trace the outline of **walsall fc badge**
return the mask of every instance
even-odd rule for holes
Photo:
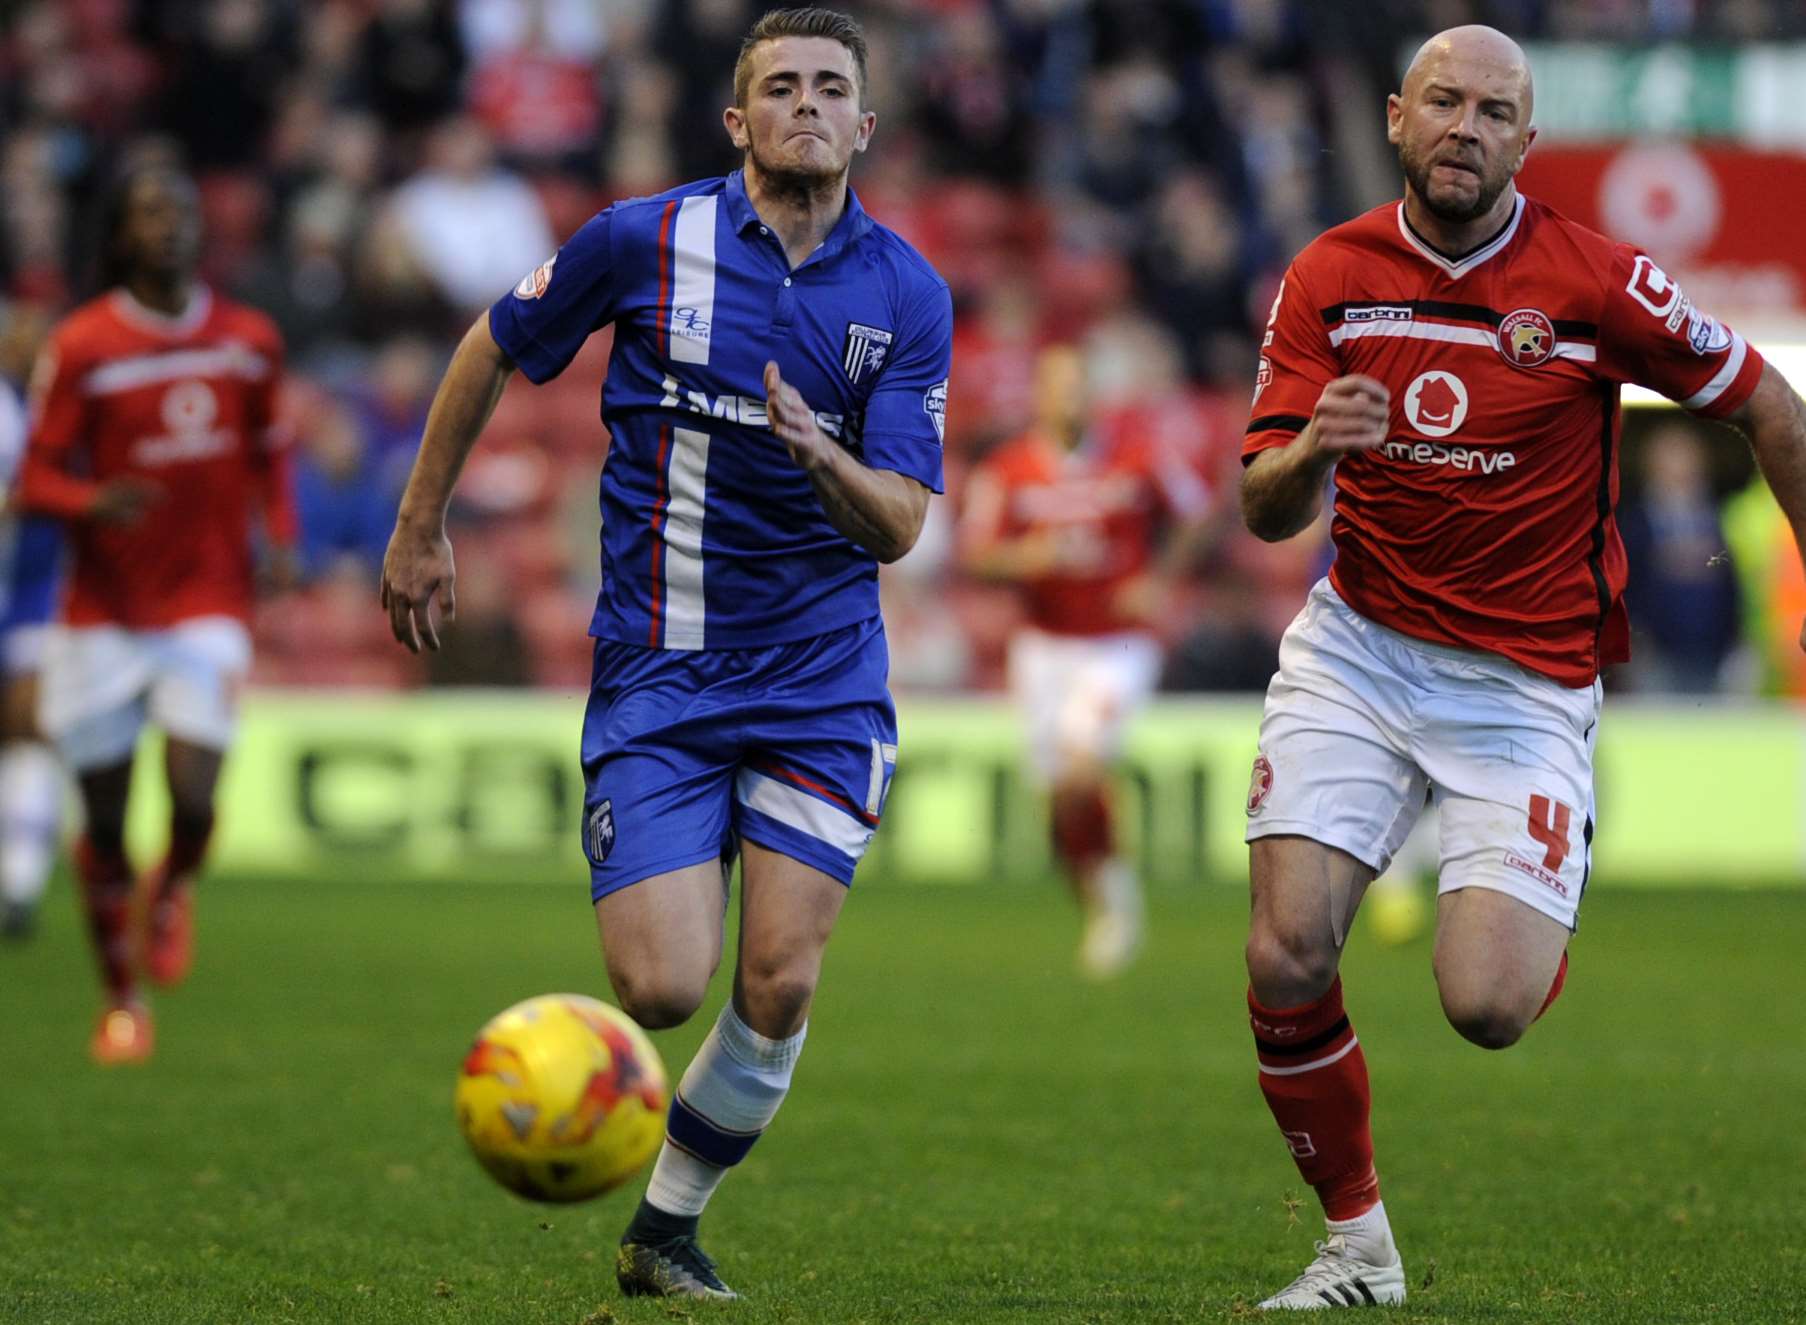
[[[1520,308],[1509,313],[1501,320],[1498,333],[1499,351],[1508,362],[1521,368],[1534,368],[1547,362],[1554,356],[1557,344],[1556,334],[1551,320],[1539,310],[1532,308]]]

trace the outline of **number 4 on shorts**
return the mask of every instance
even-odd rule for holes
[[[1572,810],[1564,803],[1535,793],[1529,799],[1528,830],[1530,837],[1545,848],[1544,868],[1558,873],[1569,849],[1569,830]]]

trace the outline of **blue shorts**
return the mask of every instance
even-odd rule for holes
[[[848,884],[877,826],[896,757],[897,725],[888,689],[888,652],[880,618],[816,637],[757,649],[672,651],[598,640],[581,744],[586,791],[582,830],[595,899],[654,875],[729,856],[743,838],[814,867]]]
[[[43,517],[0,521],[0,616],[0,672],[37,671],[45,627],[53,620],[58,596],[62,533],[60,523]]]

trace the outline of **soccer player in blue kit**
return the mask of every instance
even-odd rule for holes
[[[699,1008],[723,950],[727,868],[737,850],[743,860],[740,940],[732,996],[674,1092],[663,1149],[616,1259],[626,1294],[734,1297],[696,1241],[697,1219],[726,1170],[743,1158],[782,1103],[800,1052],[825,946],[857,864],[878,824],[898,742],[877,590],[877,565],[907,553],[942,482],[942,436],[952,331],[948,286],[908,245],[865,213],[846,182],[852,156],[869,145],[876,117],[863,107],[867,49],[858,24],[834,11],[812,8],[769,11],[743,41],[724,125],[745,163],[740,171],[605,209],[468,331],[439,388],[385,561],[382,595],[395,635],[410,648],[437,647],[432,608],[453,615],[453,556],[442,523],[458,471],[515,367],[539,383],[560,373],[593,330],[615,325],[601,412],[612,442],[601,480],[603,582],[593,621],[594,671],[581,748],[587,787],[582,832],[606,968],[622,1007],[649,1029],[681,1025]]]

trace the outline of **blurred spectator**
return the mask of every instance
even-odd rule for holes
[[[392,484],[383,483],[370,455],[364,435],[351,411],[335,403],[326,403],[308,425],[299,447],[294,468],[295,499],[302,532],[301,551],[304,577],[309,581],[350,570],[374,586],[395,517],[399,494]]]
[[[496,165],[488,135],[474,119],[457,115],[437,127],[429,143],[426,168],[401,185],[390,198],[388,222],[405,242],[406,253],[450,304],[467,317],[486,307],[554,252],[556,245],[539,198],[522,179]]]
[[[511,4],[488,0],[464,5],[465,31],[481,39],[469,85],[469,109],[491,136],[504,158],[514,165],[542,165],[593,170],[593,146],[599,135],[603,110],[597,70],[605,39],[600,11],[594,3],[555,3],[551,0],[518,0]]]
[[[1692,426],[1679,422],[1662,426],[1649,436],[1641,454],[1641,492],[1621,505],[1618,520],[1629,558],[1629,581],[1625,596],[1633,628],[1633,672],[1639,689],[1688,694],[1712,693],[1720,688],[1722,669],[1738,641],[1739,588],[1707,469],[1703,444]]]
[[[369,105],[388,128],[404,132],[417,131],[458,110],[466,55],[450,0],[378,0],[373,18],[363,30],[358,53],[357,78]]]
[[[162,43],[170,55],[159,120],[183,144],[189,163],[199,173],[250,167],[260,161],[278,93],[296,58],[292,11],[278,8],[272,0],[208,0],[201,4],[157,7]]]

